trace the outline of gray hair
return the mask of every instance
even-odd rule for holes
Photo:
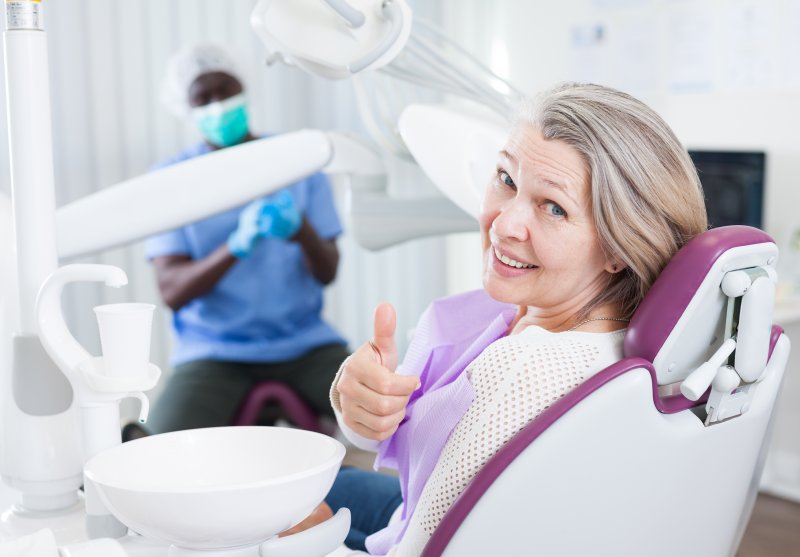
[[[587,315],[593,308],[606,303],[620,303],[625,317],[630,317],[668,261],[688,240],[707,229],[707,219],[702,189],[694,166],[686,150],[663,119],[642,102],[620,91],[593,84],[563,84],[526,103],[517,114],[517,123],[529,124],[538,129],[545,139],[562,141],[576,149],[584,159],[590,171],[592,211],[602,250],[626,265],[626,269],[609,276],[609,286],[583,308],[582,315]]]

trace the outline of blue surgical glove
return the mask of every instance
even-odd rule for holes
[[[302,215],[290,193],[285,188],[266,198],[268,202],[263,208],[260,214],[258,226],[261,236],[288,239],[294,236],[300,228],[302,223]]]
[[[237,228],[229,235],[227,243],[229,249],[232,254],[240,259],[248,256],[259,239],[262,235],[259,229],[259,222],[262,214],[265,208],[269,203],[266,198],[259,198],[247,205],[242,211],[239,216]]]

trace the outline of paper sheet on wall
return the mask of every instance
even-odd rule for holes
[[[740,0],[735,2],[726,3],[726,8],[722,15],[719,41],[723,60],[720,88],[724,91],[759,90],[774,89],[778,84],[780,54],[778,43],[779,34],[774,31],[779,28],[774,2],[769,3],[752,0]]]
[[[714,55],[712,35],[713,29],[713,20],[710,10],[706,8],[688,6],[670,15],[667,30],[668,89],[672,93],[677,94],[710,92],[714,85]]]
[[[635,96],[645,97],[659,89],[659,75],[658,22],[654,17],[646,15],[629,18],[616,27],[611,42],[613,50],[613,80],[612,85]]]
[[[782,80],[785,87],[790,88],[800,88],[800,1],[794,1],[787,4],[785,13],[781,14],[782,27],[780,48],[782,67]]]
[[[570,42],[572,65],[572,78],[578,81],[602,84],[608,84],[610,77],[610,60],[606,25],[599,23],[576,25],[571,28]]]

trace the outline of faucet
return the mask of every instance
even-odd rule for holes
[[[124,398],[133,397],[141,402],[139,421],[144,422],[149,411],[149,401],[143,392],[154,387],[160,376],[160,369],[151,363],[147,372],[140,377],[112,377],[96,371],[103,359],[91,355],[70,333],[63,316],[61,302],[62,291],[68,283],[80,281],[102,282],[111,287],[120,287],[127,284],[127,277],[123,270],[114,266],[95,264],[74,264],[58,268],[42,284],[36,300],[36,319],[42,346],[69,381],[73,389],[76,405],[80,408],[84,451],[84,463],[99,452],[121,443],[119,402]],[[84,476],[87,517],[86,527],[90,538],[109,537],[121,537],[127,533],[127,527],[113,517],[101,500],[94,485]]]
[[[61,302],[61,295],[65,285],[72,282],[103,282],[108,286],[118,288],[127,284],[127,276],[122,269],[110,265],[90,264],[74,264],[59,268],[49,276],[41,287],[36,302],[36,314],[41,341],[47,352],[70,381],[78,399],[82,398],[79,393],[85,391],[86,383],[77,379],[79,365],[92,357],[77,341],[70,332],[63,317]]]

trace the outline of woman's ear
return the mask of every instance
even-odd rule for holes
[[[612,274],[615,274],[625,269],[627,265],[617,260],[614,259],[607,261],[605,268],[606,271]]]

